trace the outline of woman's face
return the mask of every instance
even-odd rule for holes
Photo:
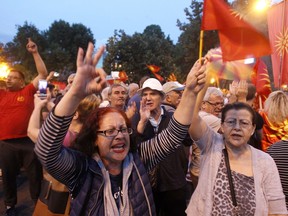
[[[100,122],[99,127],[99,131],[104,131],[104,133],[98,132],[97,139],[95,143],[99,150],[99,154],[104,164],[107,169],[111,166],[117,165],[121,165],[123,161],[128,153],[130,148],[130,141],[129,134],[125,128],[127,128],[126,123],[123,117],[119,113],[113,112],[105,115]],[[115,134],[118,134],[112,136],[113,130],[116,130]],[[122,129],[123,133],[118,130]]]
[[[221,126],[222,132],[223,130],[223,135],[225,139],[225,143],[233,148],[242,147],[247,144],[247,143],[251,136],[254,132],[255,128],[255,124],[253,127],[252,121],[252,117],[251,113],[247,110],[246,109],[242,109],[238,110],[232,109],[227,112],[226,115],[225,119]]]

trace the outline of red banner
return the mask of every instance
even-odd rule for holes
[[[273,71],[274,81],[274,86],[278,88],[284,84],[288,85],[288,13],[288,2],[285,0],[280,3],[272,6],[268,12],[268,25],[270,42],[272,47],[272,53],[271,55]]]
[[[222,52],[223,58],[224,61],[228,61],[244,59],[250,57],[259,57],[271,54],[271,50],[269,41],[263,34],[259,32],[253,27],[242,19],[239,14],[234,11],[222,0],[204,0],[203,14],[202,21],[201,30],[218,30]]]
[[[251,82],[255,85],[257,94],[257,103],[260,107],[260,103],[261,103],[261,107],[258,108],[262,108],[266,99],[272,91],[271,89],[271,85],[269,76],[266,64],[260,59],[257,59],[256,63],[255,63],[251,77]]]

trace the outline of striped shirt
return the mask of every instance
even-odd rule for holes
[[[278,142],[277,142],[272,145],[271,146],[267,151],[267,153],[271,155],[271,156],[274,160],[278,169],[282,186],[284,194],[285,194],[286,202],[286,206],[288,209],[288,140],[283,140]]]
[[[78,178],[82,173],[87,171],[88,169],[87,157],[80,153],[70,149],[63,147],[62,143],[66,134],[73,116],[61,117],[56,116],[52,111],[41,128],[37,143],[35,147],[35,151],[44,168],[55,178],[65,184],[71,192],[80,183]],[[139,146],[138,152],[148,172],[150,170],[158,163],[179,147],[186,136],[188,131],[189,125],[183,125],[176,121],[173,115],[167,128],[153,138],[141,143]]]

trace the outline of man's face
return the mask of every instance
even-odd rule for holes
[[[120,86],[115,86],[117,87],[113,87],[112,90],[111,95],[108,96],[108,98],[110,102],[111,107],[119,107],[124,108],[125,103],[126,101],[127,95],[127,91],[124,87]]]
[[[203,106],[202,106],[204,111],[208,113],[212,114],[218,117],[220,117],[221,112],[224,105],[224,101],[223,97],[217,95],[213,95],[213,93],[209,98],[208,100],[203,102]]]
[[[7,78],[6,85],[7,89],[13,91],[15,91],[21,89],[23,86],[24,88],[24,81],[20,74],[17,72],[11,71],[13,72],[10,72]]]
[[[152,112],[160,108],[162,101],[162,96],[160,92],[156,90],[152,90],[148,88],[146,89],[144,89],[142,95],[142,99],[146,99],[146,105],[149,109]]]
[[[179,105],[182,95],[182,91],[178,91],[174,90],[172,91],[171,91],[166,94],[166,98],[165,101],[170,104],[176,107]]]

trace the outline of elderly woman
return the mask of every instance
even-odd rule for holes
[[[254,133],[255,127],[256,115],[252,108],[247,104],[238,102],[239,103],[228,104],[222,109],[221,124],[222,134],[217,133],[207,126],[196,112],[193,116],[193,120],[191,125],[199,125],[199,127],[190,127],[189,131],[191,138],[195,141],[201,151],[201,159],[199,183],[193,194],[188,207],[186,211],[187,215],[272,215],[287,215],[287,211],[285,203],[285,199],[280,181],[278,170],[272,158],[267,154],[251,146],[247,143],[250,137]],[[199,107],[199,102],[195,108]]]
[[[124,112],[113,107],[101,108],[95,110],[84,124],[76,141],[76,146],[84,148],[84,153],[66,148],[62,146],[63,139],[79,102],[88,94],[100,92],[105,83],[104,70],[94,69],[104,50],[100,49],[92,59],[93,45],[89,43],[85,58],[83,60],[83,50],[79,49],[77,60],[77,72],[73,83],[70,89],[49,116],[41,129],[35,150],[44,167],[56,178],[68,186],[73,198],[71,210],[71,215],[155,215],[155,209],[150,185],[146,169],[150,169],[180,145],[186,135],[192,119],[191,109],[195,109],[191,99],[196,97],[197,93],[201,90],[205,81],[205,65],[201,66],[199,61],[196,62],[187,77],[185,90],[180,104],[167,128],[155,138],[142,143],[137,152],[132,150],[129,136],[132,132],[128,119]],[[150,112],[146,108],[142,107],[140,112]]]
[[[272,144],[281,140],[287,140],[288,138],[288,98],[286,94],[282,91],[280,89],[279,91],[275,91],[270,93],[264,104],[264,111],[261,111],[260,114],[263,118],[264,122],[263,129],[262,150],[267,151],[267,150]]]

